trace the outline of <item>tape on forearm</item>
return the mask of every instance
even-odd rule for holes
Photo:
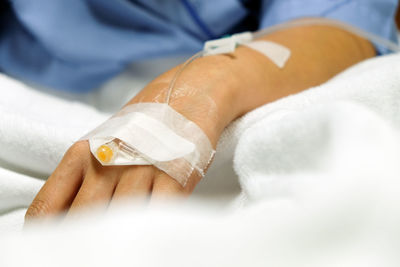
[[[89,141],[91,152],[102,165],[152,165],[165,172],[184,186],[191,175],[195,172],[204,177],[204,173],[215,153],[215,152],[208,138],[199,126],[187,119],[168,105],[161,103],[140,103],[127,106],[81,139]]]
[[[274,42],[261,40],[257,41],[254,41],[253,34],[250,32],[243,32],[245,33],[235,34],[231,36],[215,40],[208,41],[204,44],[203,53],[204,56],[214,55],[219,54],[230,53],[234,52],[238,45],[242,45],[254,50],[262,54],[269,59],[276,65],[280,68],[283,68],[291,55],[291,51],[286,47],[281,45]]]
[[[280,68],[283,68],[286,64],[291,55],[291,51],[287,48],[279,44],[273,42],[267,41],[254,41],[249,43],[243,44],[243,45],[252,49],[262,54],[266,57],[270,59],[274,64]]]

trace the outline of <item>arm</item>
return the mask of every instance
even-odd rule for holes
[[[324,26],[309,26],[289,29],[269,35],[264,38],[281,44],[291,49],[292,55],[284,69],[279,69],[263,55],[246,47],[240,47],[231,55],[218,55],[201,58],[190,64],[177,81],[170,103],[173,108],[200,126],[208,136],[215,148],[220,135],[225,127],[236,118],[262,105],[322,83],[353,64],[375,55],[374,48],[369,42],[340,29]],[[112,201],[128,196],[145,197],[150,195],[154,198],[175,195],[191,194],[200,178],[191,176],[185,188],[166,174],[151,166],[127,166],[103,167],[91,156],[87,142],[78,142],[71,147],[36,197],[27,212],[26,218],[36,217],[59,212],[65,210],[73,211],[90,203],[101,203],[105,207]],[[164,101],[168,85],[177,69],[173,69],[160,76],[150,83],[128,103]]]
[[[193,96],[207,95],[217,105],[218,128],[216,133],[209,133],[206,126],[202,127],[213,141],[231,121],[248,112],[262,105],[320,84],[352,65],[365,59],[375,56],[375,51],[372,45],[367,41],[342,30],[324,26],[308,26],[285,30],[262,38],[284,45],[292,51],[292,55],[285,67],[281,69],[277,68],[269,59],[255,51],[245,47],[239,47],[233,55],[220,55],[205,57],[198,59],[185,70],[176,84],[175,93],[179,90],[179,96],[172,97],[171,104],[174,108],[197,123],[203,123],[196,118],[190,118],[186,107],[197,106],[201,109],[203,101]],[[167,87],[177,69],[172,69],[151,82],[143,91],[130,101],[130,103],[159,100],[164,100]],[[204,110],[197,110],[194,112],[204,114]]]

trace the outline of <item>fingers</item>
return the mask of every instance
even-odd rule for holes
[[[154,179],[152,192],[151,201],[157,201],[162,200],[169,199],[173,197],[183,196],[184,194],[184,187],[176,180],[165,173],[161,171],[158,171],[158,173]]]
[[[132,167],[124,171],[116,188],[113,197],[113,202],[122,200],[128,198],[134,197],[136,201],[143,201],[147,200],[152,188],[153,184],[153,179],[155,171],[153,166],[132,166]]]
[[[88,154],[89,148],[87,142],[78,142],[69,149],[62,160],[59,165],[46,182],[39,192],[26,212],[25,219],[27,220],[60,212],[68,208],[80,187],[84,171],[87,166],[89,158],[84,156]]]
[[[127,167],[115,166],[103,166],[93,157],[92,157],[90,166],[87,170],[84,180],[74,200],[73,201],[69,210],[69,213],[73,213],[78,210],[85,206],[92,205],[96,204],[98,208],[103,207],[107,207],[116,187],[120,177],[123,172]]]
[[[180,184],[174,179],[153,166],[102,166],[90,153],[89,147],[87,142],[80,142],[73,145],[63,158],[59,165],[42,188],[30,206],[26,214],[26,219],[40,217],[65,211],[69,208],[69,212],[72,213],[84,206],[96,204],[105,208],[109,205],[111,198],[115,202],[124,198],[134,198],[147,201],[150,195],[152,199],[162,199],[185,195],[191,192],[198,180],[192,176],[185,187]]]

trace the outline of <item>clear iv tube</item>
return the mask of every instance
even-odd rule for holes
[[[295,27],[304,26],[319,25],[332,26],[337,27],[352,33],[363,38],[367,39],[372,42],[383,46],[394,52],[400,52],[400,46],[393,42],[372,33],[370,33],[359,28],[355,27],[343,22],[331,19],[323,18],[303,18],[298,20],[292,21],[277,25],[266,28],[253,33],[253,38],[256,39],[260,38],[268,34],[273,33],[278,31]],[[187,60],[177,71],[170,83],[167,92],[165,103],[169,104],[171,95],[177,80],[186,67],[192,62],[196,59],[203,56],[204,52],[200,51]]]
[[[202,57],[203,55],[203,51],[199,51],[201,52],[198,52],[191,57],[182,64],[177,71],[171,81],[168,88],[166,97],[165,102],[167,104],[169,104],[172,92],[176,82],[180,75],[187,66],[196,59]]]

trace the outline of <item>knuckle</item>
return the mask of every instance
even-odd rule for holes
[[[35,199],[29,207],[25,215],[25,219],[29,219],[38,217],[43,216],[49,213],[50,209],[49,204],[48,202],[40,199]]]
[[[185,187],[179,182],[174,178],[163,172],[159,173],[155,178],[155,182],[157,185],[157,189],[160,191],[171,191],[169,190],[178,191],[176,192],[180,191],[183,192]]]
[[[87,158],[90,153],[90,151],[88,143],[84,141],[80,141],[75,143],[68,149],[68,150],[65,155],[65,159],[66,157],[69,161],[73,161],[77,160],[79,161],[83,159],[83,158]]]
[[[153,180],[155,173],[154,175],[154,170],[152,167],[154,166],[138,165],[132,165],[127,168],[122,175],[124,177],[133,178],[139,180],[149,180],[149,181]]]
[[[81,141],[74,143],[70,148],[67,153],[67,154],[80,155],[84,153],[90,152],[89,151],[89,147],[88,142],[84,141]]]

